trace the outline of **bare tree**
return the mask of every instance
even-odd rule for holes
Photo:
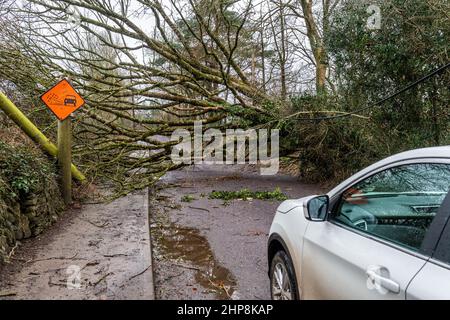
[[[301,7],[295,0],[264,0],[256,2],[252,0],[157,0],[26,0],[19,2],[7,1],[8,6],[2,6],[2,22],[8,20],[8,27],[0,30],[4,45],[0,47],[0,78],[7,79],[18,87],[26,85],[29,95],[37,96],[61,77],[68,77],[85,98],[87,104],[78,114],[75,124],[76,135],[75,156],[90,176],[104,178],[114,182],[120,194],[150,185],[169,170],[177,167],[170,160],[171,146],[178,142],[169,141],[170,134],[177,128],[192,130],[193,121],[201,120],[205,126],[221,127],[234,117],[245,118],[251,123],[259,119],[276,119],[282,116],[280,110],[289,104],[289,95],[309,86],[311,70],[316,73],[315,80],[318,93],[324,92],[327,69],[327,57],[323,37],[330,14],[338,0],[323,0],[323,16],[314,12],[311,0],[300,0]]]
[[[315,67],[316,74],[315,78],[316,82],[316,90],[318,94],[322,94],[326,92],[327,76],[329,69],[328,55],[325,44],[325,39],[329,29],[331,16],[339,4],[340,0],[323,0],[319,3],[314,3],[313,0],[297,0],[298,5],[293,3],[288,6],[296,16],[304,20],[306,31],[306,35],[308,39]]]
[[[268,113],[261,107],[268,98],[251,80],[248,71],[244,69],[248,64],[236,58],[242,32],[250,12],[250,2],[242,4],[238,14],[232,11],[232,1],[195,0],[175,1],[165,5],[157,0],[120,0],[98,1],[63,0],[58,1],[32,0],[21,6],[17,5],[7,14],[19,24],[9,32],[3,31],[10,45],[0,54],[0,60],[7,62],[1,73],[18,84],[24,83],[21,74],[7,68],[21,57],[42,72],[42,77],[30,79],[37,96],[59,78],[68,77],[85,98],[87,105],[80,112],[75,126],[76,134],[75,156],[84,163],[84,169],[93,176],[107,178],[115,182],[119,193],[128,192],[151,184],[168,170],[176,168],[170,160],[171,146],[176,143],[167,140],[174,129],[182,127],[190,128],[195,120],[199,119],[205,124],[217,125],[227,116],[235,101],[240,112]],[[149,21],[149,27],[142,24],[142,20]]]

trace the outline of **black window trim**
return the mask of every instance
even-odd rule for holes
[[[367,238],[391,247],[393,248],[425,260],[430,260],[438,244],[441,235],[445,228],[449,218],[447,213],[446,213],[440,208],[424,237],[424,241],[421,248],[417,251],[412,250],[388,240],[376,236],[351,227],[332,219],[344,192],[354,185],[364,180],[369,178],[378,173],[386,170],[406,165],[425,164],[445,164],[450,165],[450,158],[435,158],[425,157],[427,158],[405,159],[391,163],[386,164],[367,173],[348,183],[331,197],[330,211],[327,217],[327,222],[345,229]],[[444,200],[446,200],[450,193],[450,191]],[[446,221],[443,225],[442,221]],[[450,222],[448,226],[450,229]]]
[[[435,252],[442,240],[442,235],[447,232],[450,232],[450,190],[449,192],[444,200],[440,209],[438,210],[442,211],[442,213],[441,217],[442,221],[441,222],[443,225],[442,231],[438,234],[437,234],[433,236],[437,238],[437,242],[433,248],[432,255],[430,261],[434,264],[450,269],[450,261],[444,261],[435,256]]]

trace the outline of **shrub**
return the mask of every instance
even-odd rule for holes
[[[24,145],[16,146],[12,146],[0,140],[0,173],[4,180],[10,187],[10,197],[15,198],[36,192],[45,185],[45,181],[55,178],[55,171],[50,162],[32,148]]]
[[[287,199],[287,197],[284,193],[283,194],[278,186],[274,191],[252,191],[248,189],[244,189],[237,191],[212,191],[209,196],[210,199],[219,199],[227,201],[238,199],[243,200],[255,199],[264,200],[272,200],[283,201]]]

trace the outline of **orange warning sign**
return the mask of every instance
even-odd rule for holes
[[[84,105],[85,101],[75,90],[68,81],[64,79],[57,84],[41,96],[41,99],[49,108],[56,116],[59,120],[63,120],[67,118],[72,113]]]

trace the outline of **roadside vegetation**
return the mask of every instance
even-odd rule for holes
[[[181,198],[181,202],[184,202],[189,203],[196,200],[196,198],[194,196],[190,195],[185,195]]]
[[[240,200],[249,201],[254,199],[263,200],[270,200],[283,201],[289,198],[281,191],[281,189],[277,187],[274,191],[252,191],[246,188],[236,191],[212,191],[209,195],[209,199],[219,199],[227,201],[236,200]]]
[[[0,127],[0,134],[1,138],[0,145],[0,262],[9,262],[16,248],[21,240],[37,235],[50,225],[55,222],[64,209],[59,190],[54,163],[50,160],[25,137],[17,129]]]

